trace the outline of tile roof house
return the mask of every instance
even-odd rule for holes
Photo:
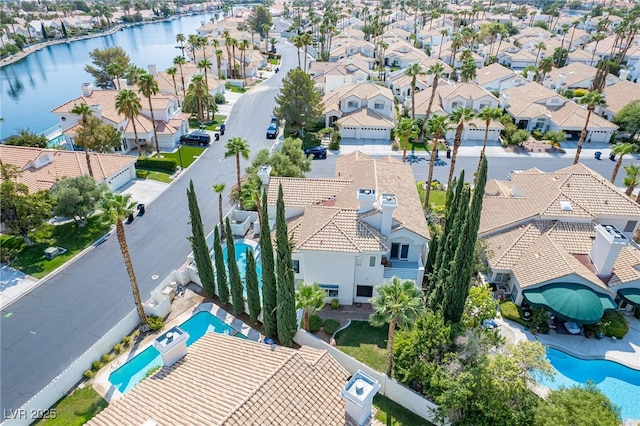
[[[170,366],[165,366],[118,398],[112,398],[110,405],[88,422],[89,426],[130,425],[337,425],[348,425],[348,407],[341,395],[350,375],[328,352],[304,346],[298,350],[246,340],[215,333],[207,333],[187,349],[187,354]]]
[[[477,70],[476,84],[485,89],[491,91],[500,91],[512,87],[526,84],[528,80],[519,73],[514,72],[508,68],[497,63],[493,63],[481,69]]]
[[[610,120],[626,105],[634,101],[640,100],[640,84],[631,82],[627,80],[622,80],[622,81],[606,87],[602,90],[606,98],[606,105],[595,111],[607,119]]]
[[[593,81],[597,73],[597,69],[589,65],[575,62],[567,65],[561,68],[553,68],[545,77],[543,85],[551,90],[570,89],[585,89],[590,90]],[[609,73],[605,83],[605,87],[614,84],[621,80],[614,75]]]
[[[89,173],[84,152],[47,149],[6,145],[0,143],[0,157],[5,164],[11,164],[22,170],[21,176],[16,180],[20,183],[25,183],[31,192],[50,189],[56,182],[65,178],[80,177]],[[135,168],[136,157],[123,155],[90,153],[90,160],[94,177],[97,183],[105,183],[111,190],[115,190],[126,184],[136,177]]]
[[[562,130],[568,135],[568,139],[578,139],[581,131],[584,126],[588,112],[586,108],[565,98],[535,82],[531,82],[525,85],[509,88],[501,93],[502,108],[515,119],[515,124],[520,128],[530,131],[538,129],[543,132],[551,130]],[[618,126],[595,114],[591,114],[587,130],[586,142],[608,142]]]
[[[637,229],[640,218],[640,206],[597,173],[579,163],[557,171],[546,173],[535,168],[511,174],[508,181],[493,180],[488,182],[485,192],[479,235],[488,245],[488,259],[491,270],[490,281],[512,298],[519,305],[525,301],[530,304],[543,306],[562,318],[583,323],[597,322],[605,309],[640,307],[640,249],[630,240]],[[571,314],[567,308],[576,301],[587,304],[597,313],[596,318],[579,310]],[[564,297],[565,307],[559,306],[549,292],[553,290]]]
[[[82,87],[82,95],[57,107],[51,111],[57,116],[63,132],[69,143],[74,144],[73,139],[75,135],[74,126],[78,125],[81,117],[70,112],[75,106],[84,103],[90,106],[94,110],[93,115],[99,118],[105,123],[110,125],[119,130],[123,136],[120,151],[127,153],[136,148],[134,127],[132,121],[117,112],[116,105],[116,98],[119,92],[118,90],[94,90],[92,84],[86,82]],[[147,99],[138,94],[142,108],[140,115],[135,118],[135,128],[141,146],[155,147],[154,136],[154,126],[158,135],[158,144],[161,149],[173,150],[181,135],[188,133],[188,114],[182,113],[178,103],[178,99],[173,95],[159,93],[152,96],[152,104],[154,112],[155,123],[151,121],[151,114]],[[126,88],[126,82],[120,82],[122,89]]]
[[[375,159],[357,151],[337,158],[335,179],[310,179],[273,177],[268,180],[268,193],[269,217],[275,217],[275,207],[279,185],[282,185],[290,238],[294,243],[293,259],[296,280],[303,282],[317,282],[326,290],[328,300],[335,298],[342,304],[367,303],[375,293],[374,287],[395,276],[415,281],[421,287],[430,236],[416,187],[412,184],[415,180],[410,166],[391,157]]]
[[[329,93],[345,86],[368,81],[370,76],[369,64],[350,56],[335,62],[320,62],[312,61],[309,65],[309,73],[314,81],[316,87],[322,93]]]
[[[323,99],[325,120],[325,127],[336,125],[340,131],[343,140],[348,139],[366,139],[389,140],[391,131],[395,126],[395,112],[391,90],[385,87],[370,82],[368,83],[358,83],[345,86],[324,95]]]

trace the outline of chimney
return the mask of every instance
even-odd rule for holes
[[[527,77],[526,77],[528,81],[532,82],[536,73],[532,70],[528,70],[527,73]]]
[[[341,391],[340,395],[345,400],[346,420],[345,424],[361,426],[371,424],[372,410],[372,400],[381,386],[378,381],[368,376],[359,369],[351,378]]]
[[[362,188],[358,189],[357,198],[359,205],[358,213],[363,213],[372,210],[377,199],[376,197],[376,193],[375,189],[370,189]]]
[[[559,73],[561,74],[558,74],[556,85],[556,91],[558,91],[562,86],[564,82],[565,76],[566,78],[565,74]]]
[[[619,72],[619,78],[624,81],[625,80],[627,80],[630,74],[630,70],[628,69],[621,69]]]
[[[270,178],[270,174],[272,170],[271,166],[267,164],[262,164],[264,165],[261,165],[257,173],[257,174],[261,181],[264,186],[268,185],[269,183]]]
[[[116,80],[116,88],[120,87],[118,88],[121,90],[127,89],[128,87],[127,79],[125,78],[121,78]]]
[[[597,275],[601,277],[611,275],[614,264],[622,248],[629,244],[628,238],[618,229],[614,225],[599,224],[594,227],[596,234],[592,247],[589,253],[592,262],[597,270]]]
[[[189,337],[189,334],[185,332],[176,326],[172,328],[158,338],[153,342],[153,346],[160,352],[163,362],[163,366],[168,367],[172,365],[187,354],[187,348],[186,344]]]
[[[96,104],[95,105],[91,105],[90,108],[92,109],[94,117],[102,118],[102,112],[103,108],[102,105]]]
[[[384,235],[389,237],[391,230],[393,222],[393,212],[398,206],[397,199],[395,194],[386,194],[382,193],[380,197],[380,207],[382,210],[382,218],[380,232]]]
[[[158,72],[157,70],[157,66],[155,64],[151,64],[147,66],[149,74],[156,76]]]
[[[94,89],[92,83],[84,83],[81,85],[82,95],[86,97],[90,97]]]
[[[505,92],[501,92],[500,94],[501,106],[503,109],[507,109],[510,105],[509,103],[510,95]]]

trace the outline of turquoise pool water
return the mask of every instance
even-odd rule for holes
[[[241,278],[244,284],[246,285],[246,274],[247,254],[246,250],[249,249],[253,255],[253,248],[247,244],[241,243],[235,243],[235,255],[236,261],[238,265]],[[260,259],[260,256],[256,260],[256,269],[258,280],[258,286],[260,290],[262,288],[262,284],[261,280],[262,270]],[[228,265],[228,255],[227,248],[224,246],[223,251],[225,264]],[[246,298],[246,286],[244,288],[244,294]]]
[[[585,360],[577,358],[555,349],[547,348],[547,356],[555,372],[555,380],[538,380],[542,384],[555,390],[563,386],[567,387],[582,384],[590,381],[614,403],[621,408],[622,419],[640,419],[640,371],[632,369],[617,363],[606,360]]]
[[[140,353],[109,375],[109,381],[123,394],[129,391],[137,384],[146,377],[148,371],[154,368],[162,365],[162,360],[159,352],[152,346]],[[223,334],[228,334],[233,333],[234,329],[209,312],[199,312],[180,325],[181,329],[189,334],[190,338],[186,341],[188,347],[207,333],[212,332]],[[235,337],[247,339],[247,337],[238,333]]]

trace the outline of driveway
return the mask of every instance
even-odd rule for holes
[[[23,294],[29,291],[35,287],[39,280],[23,273],[4,264],[0,269],[0,309],[4,309],[4,307],[13,302]]]

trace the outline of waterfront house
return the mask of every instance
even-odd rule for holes
[[[499,292],[519,305],[525,302],[531,305],[541,306],[562,318],[580,323],[593,323],[599,320],[604,311],[614,309],[629,310],[640,307],[640,249],[631,239],[637,230],[640,217],[640,206],[603,177],[579,163],[557,171],[545,173],[535,168],[510,174],[509,180],[491,180],[486,185],[479,235],[487,244],[490,281]]]

